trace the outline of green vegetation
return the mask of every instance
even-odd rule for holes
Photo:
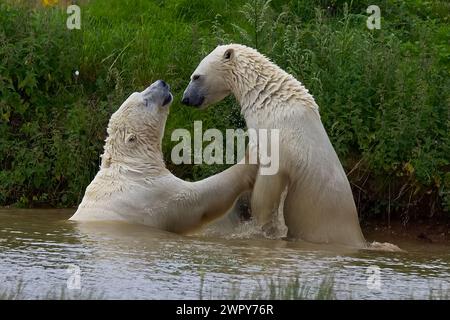
[[[266,278],[261,282],[250,292],[244,292],[239,283],[233,283],[227,287],[223,288],[218,294],[204,289],[204,276],[201,274],[200,283],[199,300],[208,299],[226,299],[237,300],[241,299],[252,300],[332,300],[336,299],[335,292],[335,284],[332,276],[327,276],[320,280],[319,285],[315,286],[301,280],[299,275],[293,276],[288,279],[279,277],[271,278]],[[436,294],[433,296],[430,295],[430,299],[434,298],[436,299],[442,295]]]
[[[201,274],[198,300],[210,300],[214,299],[227,300],[237,300],[241,299],[252,300],[336,300],[340,289],[335,283],[333,276],[324,276],[317,285],[303,281],[298,275],[287,278],[276,277],[270,278],[265,278],[250,292],[242,287],[239,282],[233,283],[224,287],[219,290],[214,289],[214,292],[205,288],[203,275]],[[16,287],[8,288],[4,288],[0,287],[0,300],[22,300],[26,299],[49,300],[98,300],[109,299],[105,292],[98,293],[92,289],[70,290],[63,286],[37,294],[34,290],[31,295],[25,290],[27,286],[23,280],[19,280]],[[450,296],[450,290],[444,287],[436,288],[429,287],[429,295],[419,297],[411,291],[408,300],[420,299],[437,300],[448,300]],[[350,300],[355,298],[350,291],[338,299]],[[155,297],[140,297],[150,299]]]
[[[36,295],[31,296],[25,292],[26,285],[24,285],[23,281],[19,281],[16,287],[6,289],[0,288],[0,300],[24,300],[28,299],[43,300],[101,300],[105,299],[103,294],[98,294],[91,290],[69,290],[62,286],[57,289],[44,292],[40,295],[34,296]]]
[[[64,6],[43,7],[10,1],[0,3],[0,205],[36,206],[40,205],[73,206],[80,201],[85,188],[97,171],[108,119],[130,93],[144,88],[156,79],[162,78],[172,85],[175,99],[167,125],[163,149],[170,170],[183,179],[196,180],[223,170],[226,166],[188,165],[176,166],[170,163],[171,133],[174,128],[193,129],[193,120],[203,120],[203,128],[236,128],[245,126],[235,101],[231,98],[204,112],[179,105],[179,101],[190,75],[201,59],[219,43],[234,41],[254,46],[304,83],[314,95],[321,109],[322,120],[349,176],[359,210],[363,217],[370,215],[383,217],[388,211],[407,220],[418,212],[428,216],[450,210],[450,43],[450,4],[446,1],[411,0],[407,1],[379,0],[382,18],[380,31],[366,28],[367,1],[313,0],[268,1],[258,0],[150,0],[123,0],[81,2],[82,30],[67,30],[66,25],[67,16]]]

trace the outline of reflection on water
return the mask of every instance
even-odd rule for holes
[[[410,243],[400,244],[409,252],[393,253],[366,251],[352,251],[341,248],[313,245],[304,243],[262,239],[256,235],[249,238],[249,232],[220,237],[205,236],[185,237],[141,226],[113,223],[79,223],[67,221],[73,211],[61,210],[0,210],[0,292],[22,286],[22,298],[44,298],[48,293],[64,290],[75,297],[79,296],[80,290],[68,290],[66,286],[69,278],[68,267],[73,264],[80,268],[81,291],[106,298],[131,299],[196,299],[200,296],[226,298],[229,288],[239,288],[239,297],[248,297],[256,287],[263,287],[271,279],[280,279],[280,283],[297,276],[314,290],[325,277],[333,277],[335,296],[340,299],[354,298],[361,299],[392,299],[429,298],[431,292],[447,292],[450,288],[450,247],[433,245],[433,250]],[[380,289],[375,284],[371,266],[380,267]]]

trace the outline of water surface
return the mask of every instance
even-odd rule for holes
[[[334,297],[340,299],[408,299],[449,298],[450,280],[450,247],[443,245],[412,243],[397,243],[408,252],[400,253],[349,250],[345,248],[313,245],[302,242],[264,239],[248,230],[221,236],[180,236],[142,226],[119,223],[83,223],[67,221],[74,210],[34,210],[0,209],[0,293],[20,291],[17,297],[25,299],[48,298],[164,299],[233,298],[267,297],[268,286],[282,286],[298,277],[301,283],[308,288],[308,297],[313,298],[326,279],[332,279]],[[71,288],[77,285],[76,278],[79,267],[81,289]]]

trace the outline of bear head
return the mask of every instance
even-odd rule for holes
[[[115,113],[111,116],[107,131],[108,136],[105,142],[104,153],[102,156],[102,168],[108,167],[113,163],[118,163],[130,165],[144,165],[150,161],[161,158],[162,160],[161,144],[170,105],[173,99],[169,86],[163,80],[158,80],[141,92],[135,92],[131,94]]]
[[[233,44],[228,45],[223,45],[219,46],[203,59],[191,76],[190,82],[183,95],[182,102],[183,104],[200,108],[204,108],[222,100],[232,92],[232,84],[233,72],[236,68],[240,50],[244,46]]]

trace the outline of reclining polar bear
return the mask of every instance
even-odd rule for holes
[[[101,220],[124,221],[142,224],[170,232],[185,233],[196,230],[208,222],[224,215],[233,205],[238,196],[243,192],[252,188],[257,171],[257,165],[237,164],[218,174],[197,182],[189,182],[181,180],[170,173],[165,166],[161,149],[161,143],[172,97],[168,85],[159,80],[142,92],[134,92],[111,117],[107,131],[108,135],[104,148],[100,170],[87,188],[83,199],[76,212],[69,220]]]

